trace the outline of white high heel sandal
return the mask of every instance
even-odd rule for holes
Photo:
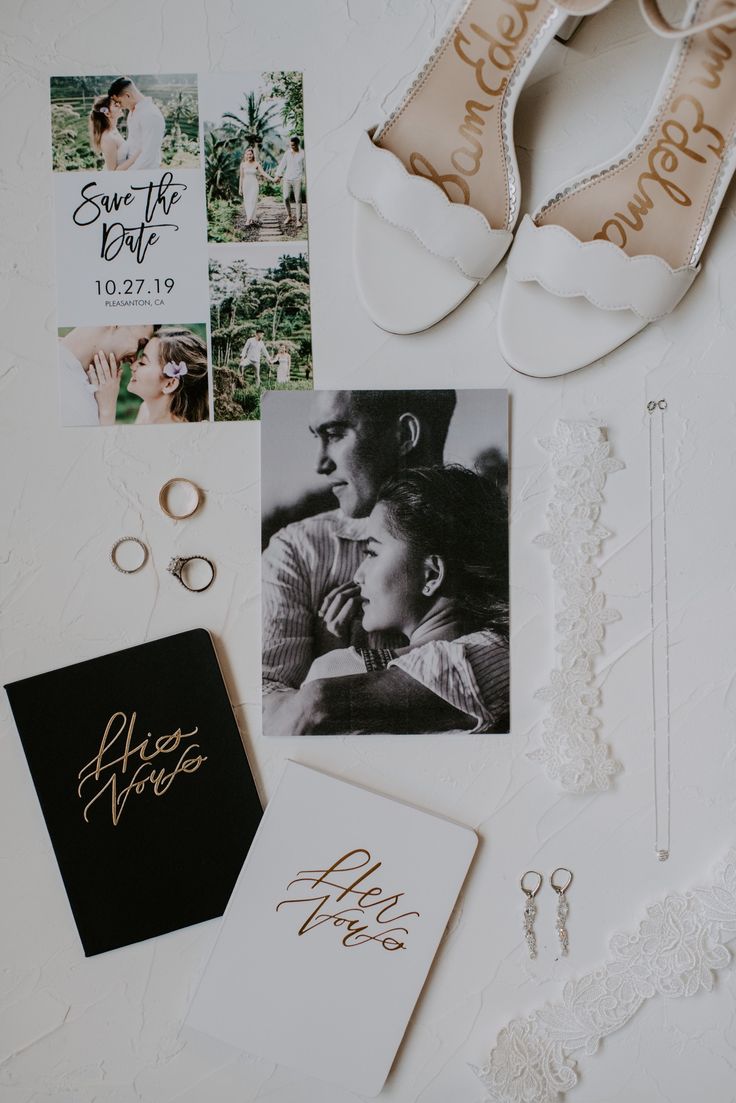
[[[521,222],[510,254],[498,317],[499,346],[505,359],[516,371],[539,378],[570,373],[603,357],[649,324],[672,312],[699,273],[702,253],[736,165],[736,0],[693,0],[682,27],[672,27],[662,16],[654,0],[639,0],[645,20],[658,35],[678,39],[653,106],[637,138],[618,157],[568,183]]]
[[[365,309],[377,325],[396,334],[425,330],[451,312],[494,270],[509,248],[519,211],[520,187],[513,138],[513,114],[519,93],[541,53],[555,36],[566,41],[583,16],[602,9],[611,0],[569,0],[554,5],[547,0],[464,0],[461,10],[412,85],[402,103],[383,125],[361,136],[348,176],[348,188],[355,200],[354,265],[358,290]]]

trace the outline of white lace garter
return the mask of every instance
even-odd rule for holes
[[[552,670],[549,684],[534,695],[550,704],[543,725],[542,746],[528,756],[543,764],[549,778],[558,782],[566,792],[584,792],[607,789],[611,775],[620,770],[620,764],[611,757],[609,746],[596,739],[600,721],[592,712],[600,702],[600,691],[595,685],[595,656],[601,653],[605,625],[620,618],[618,612],[606,606],[605,596],[595,585],[600,572],[593,562],[609,532],[598,522],[607,475],[624,467],[621,461],[612,457],[604,429],[595,421],[557,421],[553,435],[538,442],[550,455],[556,483],[547,510],[548,530],[535,538],[535,542],[550,551],[554,580],[559,590],[556,602],[557,651],[562,655],[558,667]]]
[[[473,1068],[494,1103],[555,1103],[578,1083],[579,1069],[573,1053],[595,1054],[603,1038],[624,1026],[647,1000],[658,995],[671,999],[713,989],[715,971],[726,967],[732,958],[726,944],[736,936],[736,848],[731,848],[710,886],[682,893],[677,892],[648,907],[636,934],[617,933],[610,941],[610,957],[599,969],[565,985],[560,1002],[548,1004],[526,1017],[514,1020],[501,1030],[487,1064],[481,1069]]]

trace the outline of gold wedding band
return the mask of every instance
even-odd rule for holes
[[[203,499],[203,491],[189,479],[178,477],[165,482],[160,491],[158,501],[161,509],[170,519],[179,520],[189,518],[199,509]],[[178,513],[173,512],[169,505],[169,493],[176,484],[182,484],[190,489],[191,507],[184,512]]]

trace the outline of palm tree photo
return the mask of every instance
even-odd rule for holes
[[[223,116],[223,130],[227,136],[225,141],[233,144],[240,151],[249,144],[259,151],[259,158],[266,168],[277,165],[279,157],[278,143],[281,131],[279,125],[280,114],[278,103],[267,101],[262,93],[250,92],[246,97],[239,114],[227,112]]]
[[[204,147],[208,227],[208,240],[213,243],[248,242],[273,242],[289,240],[307,240],[307,218],[306,187],[302,185],[300,199],[302,226],[296,226],[296,217],[289,221],[280,183],[272,180],[292,137],[297,137],[303,148],[303,115],[302,74],[297,72],[270,72],[254,77],[249,84],[247,77],[211,73],[205,80],[212,86],[211,109],[208,113],[207,84],[202,82]],[[239,191],[240,169],[247,148],[252,148],[264,174],[258,174],[258,193],[255,217],[246,216],[243,199]],[[66,122],[59,119],[60,128]]]

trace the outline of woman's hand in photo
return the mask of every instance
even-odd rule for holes
[[[100,425],[111,425],[115,423],[117,399],[120,387],[122,371],[122,366],[118,366],[114,354],[110,353],[109,357],[101,351],[95,354],[93,362],[87,369],[87,376],[94,388],[99,414]]]
[[[335,588],[325,596],[318,612],[318,616],[322,621],[327,631],[341,643],[347,645],[350,641],[352,621],[361,614],[361,607],[359,598],[360,589],[357,583],[350,581]]]
[[[116,166],[116,171],[127,171],[133,166],[140,156],[141,151],[139,150],[130,156],[121,164]]]

